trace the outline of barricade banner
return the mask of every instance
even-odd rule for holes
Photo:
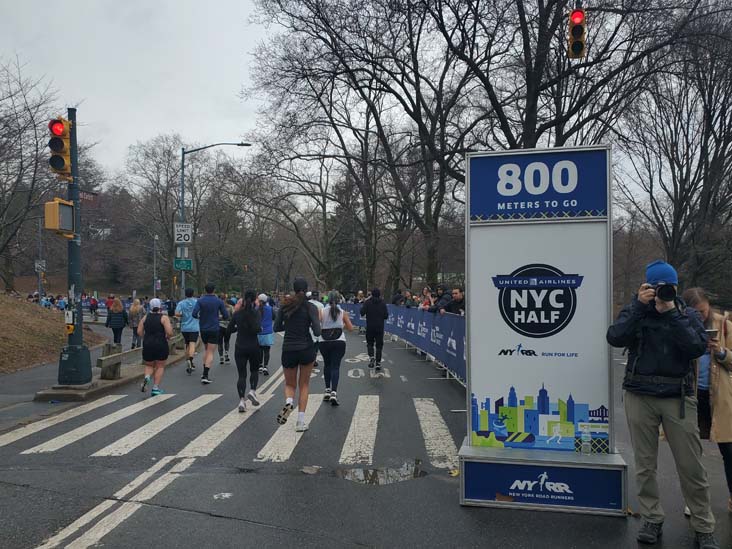
[[[432,313],[419,309],[388,305],[389,317],[385,324],[385,331],[399,338],[432,357],[449,370],[454,377],[464,381],[466,377],[465,354],[465,319],[460,315]],[[343,304],[343,308],[347,311],[354,325],[360,327],[365,327],[365,320],[360,317],[360,304]]]

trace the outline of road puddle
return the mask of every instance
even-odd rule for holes
[[[414,479],[422,478],[428,474],[422,470],[422,465],[421,460],[416,459],[412,462],[407,462],[400,467],[384,468],[365,468],[337,469],[335,472],[336,477],[355,482],[368,485],[387,485]]]

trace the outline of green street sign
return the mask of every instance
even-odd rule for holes
[[[192,271],[192,259],[174,259],[174,269],[184,271]]]

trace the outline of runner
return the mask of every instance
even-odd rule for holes
[[[379,288],[374,288],[369,296],[360,308],[360,316],[366,316],[366,332],[367,350],[369,358],[369,369],[375,368],[377,373],[381,372],[382,353],[384,338],[384,324],[389,315],[386,304],[381,297],[381,292]]]
[[[317,307],[306,301],[305,292],[307,288],[307,282],[301,278],[296,278],[293,285],[294,293],[290,295],[278,312],[273,329],[278,332],[285,331],[282,354],[282,362],[285,380],[285,391],[286,401],[284,406],[277,417],[277,423],[284,424],[293,410],[295,390],[299,386],[298,417],[295,430],[302,433],[308,429],[304,419],[309,395],[309,382],[315,361],[316,353],[312,338],[309,331],[312,326],[313,336],[320,336],[320,321]]]
[[[314,305],[318,310],[319,315],[322,319],[322,313],[324,306],[319,299],[319,292],[317,290],[310,292],[308,292],[307,296],[310,303]],[[319,350],[319,345],[320,339],[314,334],[311,328],[310,333],[313,340],[316,354],[316,361],[317,359],[317,354]]]
[[[194,293],[194,288],[186,288],[185,293],[186,299],[178,303],[174,314],[181,320],[181,332],[186,346],[187,362],[186,372],[190,375],[195,368],[194,359],[196,346],[199,335],[199,323],[198,319],[191,316],[198,300],[193,297]]]
[[[139,299],[135,299],[129,310],[129,323],[132,328],[132,344],[131,349],[142,347],[142,339],[137,331],[137,327],[144,316],[145,312],[140,303]]]
[[[259,372],[266,376],[269,375],[268,366],[270,358],[270,352],[274,342],[273,322],[274,320],[273,309],[266,294],[262,293],[258,297],[261,320],[261,331],[258,336],[259,346],[261,351]]]
[[[98,309],[98,301],[95,296],[91,296],[89,304],[91,317],[95,322],[99,320]]]
[[[201,337],[205,347],[203,371],[201,379],[201,384],[208,384],[212,382],[209,376],[209,372],[213,362],[213,356],[218,346],[219,334],[219,313],[225,320],[229,319],[228,312],[223,302],[214,294],[215,286],[213,283],[208,283],[205,287],[206,295],[199,298],[192,312],[193,317],[199,319]]]
[[[235,358],[238,374],[237,388],[240,399],[238,410],[243,413],[247,408],[247,398],[255,407],[260,405],[255,392],[257,387],[259,373],[258,368],[261,361],[258,337],[261,327],[260,313],[255,307],[257,303],[256,293],[252,290],[246,290],[243,303],[233,316],[227,327],[228,337],[235,331],[237,332],[235,347]],[[249,368],[249,390],[247,393],[247,364]]]
[[[164,393],[160,386],[164,371],[165,363],[169,355],[168,339],[173,336],[173,329],[168,315],[163,315],[161,311],[161,301],[157,298],[150,300],[150,311],[141,319],[137,328],[138,335],[143,338],[143,350],[142,354],[145,365],[145,374],[140,391],[145,392],[152,376],[153,386],[151,392],[151,397]]]
[[[328,306],[324,308],[322,315],[322,322],[320,351],[323,357],[324,365],[325,394],[324,401],[328,401],[334,406],[338,406],[337,392],[341,362],[346,350],[346,341],[344,328],[350,331],[353,329],[348,313],[338,307],[340,296],[337,291],[331,291],[328,297]]]
[[[219,319],[219,336],[218,349],[220,361],[220,365],[230,362],[229,352],[231,333],[227,330],[229,322],[223,319]],[[228,319],[232,318],[234,312],[234,308],[225,298],[224,293],[219,296],[228,311]]]

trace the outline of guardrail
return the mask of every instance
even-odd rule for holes
[[[465,317],[452,314],[443,314],[426,312],[420,309],[402,307],[388,305],[389,317],[385,325],[386,332],[421,352],[445,369],[447,377],[451,377],[465,385],[466,379],[465,340]],[[365,327],[365,320],[360,317],[360,304],[342,304],[343,309],[348,311],[354,326]]]

